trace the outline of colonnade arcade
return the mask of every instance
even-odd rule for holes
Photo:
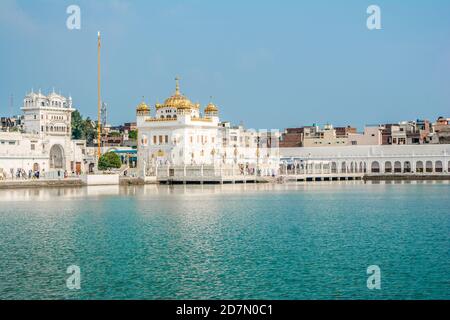
[[[351,173],[374,174],[401,174],[426,173],[431,174],[450,173],[450,161],[445,159],[434,160],[426,159],[414,160],[388,159],[379,159],[373,160],[369,159],[359,160],[354,159],[338,160],[321,160],[317,159],[313,160],[306,160],[300,159],[286,158],[281,160],[280,165],[280,170],[281,174],[292,174],[296,175],[307,174],[342,174]]]

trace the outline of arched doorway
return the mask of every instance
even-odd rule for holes
[[[407,161],[404,164],[404,173],[411,173],[411,162]]]
[[[416,172],[419,173],[423,173],[424,171],[424,166],[422,161],[417,161],[416,164]]]
[[[373,163],[372,161],[371,168],[371,172],[374,173],[380,173],[380,167],[379,162],[375,161]]]
[[[347,173],[347,167],[346,162],[342,162],[341,167],[341,173]]]
[[[51,147],[50,152],[50,169],[65,169],[65,165],[64,150],[62,146],[57,144]]]
[[[397,173],[402,173],[402,166],[400,161],[396,161],[394,164],[394,172]]]
[[[336,162],[332,162],[331,167],[331,173],[337,173],[337,166]]]
[[[433,162],[431,161],[427,161],[426,164],[426,172],[428,173],[432,173],[433,171]]]
[[[390,161],[386,161],[388,162],[385,162],[385,173],[392,173],[392,163]]]
[[[442,161],[436,161],[435,164],[435,172],[438,173],[442,173],[443,171],[443,166]]]

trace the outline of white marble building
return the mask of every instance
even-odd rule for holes
[[[83,159],[85,154],[86,144],[84,140],[71,140],[71,115],[74,110],[71,97],[67,98],[53,92],[47,97],[40,92],[36,93],[32,91],[24,99],[22,110],[24,117],[23,132],[0,132],[0,171],[7,177],[15,176],[18,170],[22,170],[28,175],[29,171],[39,172],[41,176],[44,174],[49,177],[56,175],[59,170],[59,175],[65,171],[69,173],[81,173],[85,171]]]
[[[149,175],[149,170],[164,166],[216,166],[233,165],[248,168],[253,172],[257,170],[263,174],[278,170],[279,164],[278,143],[278,137],[277,133],[258,132],[250,130],[246,130],[241,126],[233,127],[228,123],[221,123],[219,117],[219,110],[217,106],[210,102],[201,113],[200,104],[194,104],[186,97],[181,94],[177,78],[175,93],[162,104],[156,104],[154,115],[151,114],[151,108],[143,101],[137,108],[138,146],[138,170]]]
[[[445,175],[450,173],[450,145],[440,144],[442,145],[387,145],[365,146],[318,147],[314,148],[280,148],[281,162],[285,168],[289,166],[291,173],[296,167],[296,171],[301,172],[307,171],[313,174],[333,174],[362,173],[366,175],[404,174],[408,175],[412,174],[427,175]],[[283,174],[286,169],[281,169]]]

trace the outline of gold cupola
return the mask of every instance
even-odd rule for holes
[[[188,98],[184,96],[180,93],[179,83],[179,79],[178,77],[174,80],[176,80],[176,89],[174,95],[165,100],[163,104],[156,107],[159,108],[157,109],[166,107],[166,108],[187,109],[191,109],[195,108],[195,106]]]
[[[144,102],[144,98],[143,101],[137,106],[136,111],[138,115],[148,115],[150,112],[150,107]]]
[[[218,115],[219,110],[218,108],[212,101],[212,99],[214,98],[210,97],[211,100],[210,101],[207,106],[206,106],[204,110],[204,115],[205,113],[206,118],[215,117],[219,116]]]
[[[206,106],[206,107],[204,111],[206,113],[218,112],[219,110],[217,106],[211,102]]]

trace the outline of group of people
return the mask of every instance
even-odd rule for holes
[[[244,167],[244,164],[239,164],[239,168],[241,176],[242,175],[254,175],[255,173],[255,168],[251,167],[250,168],[248,164],[247,163]],[[258,175],[260,174],[260,170],[258,170]]]
[[[24,180],[29,179],[38,179],[43,175],[45,170],[42,170],[42,172],[38,170],[34,171],[30,169],[28,172],[21,168],[19,168],[15,170],[12,167],[10,170],[10,175],[12,179],[20,179]],[[3,176],[3,181],[7,178],[5,173],[2,170]]]

